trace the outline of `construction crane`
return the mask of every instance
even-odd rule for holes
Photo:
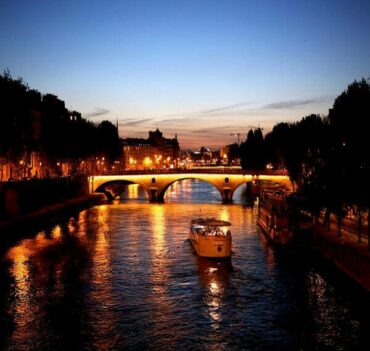
[[[230,133],[230,136],[237,136],[238,140],[238,147],[240,144],[240,135],[245,134],[243,133]],[[261,131],[265,128],[261,128],[258,124],[258,127],[254,126],[249,126],[246,128],[253,129],[260,129]]]
[[[238,147],[240,144],[240,137],[241,133],[230,133],[230,136],[237,136],[238,138]]]

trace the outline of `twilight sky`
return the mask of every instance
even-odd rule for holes
[[[218,147],[237,140],[229,133],[242,133],[243,140],[250,126],[262,126],[266,132],[278,121],[294,121],[310,113],[326,114],[333,103],[335,97],[355,79],[370,77],[370,0],[253,1],[245,0],[164,0],[78,1],[0,0],[0,71],[9,68],[13,77],[22,77],[31,87],[43,93],[53,93],[66,102],[66,107],[80,111],[84,117],[95,121],[119,119],[120,137],[147,137],[147,131],[158,127],[169,138],[177,132],[181,148],[205,146]]]

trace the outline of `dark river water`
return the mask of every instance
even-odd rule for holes
[[[309,258],[277,251],[267,243],[256,224],[256,209],[247,205],[240,188],[233,205],[222,205],[220,195],[211,185],[198,181],[187,180],[173,184],[166,194],[166,204],[149,204],[142,190],[133,184],[129,186],[119,201],[100,205],[51,222],[40,231],[30,230],[20,234],[20,240],[1,242],[0,281],[0,349],[11,350],[284,350],[369,350],[370,325],[368,317],[369,311],[359,307],[361,303],[333,279],[326,269]],[[199,216],[211,216],[232,222],[233,254],[230,262],[197,258],[187,240],[190,220]]]

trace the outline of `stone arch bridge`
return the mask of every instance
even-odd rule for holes
[[[195,179],[204,181],[210,183],[218,189],[224,203],[228,203],[232,202],[233,195],[236,189],[241,185],[249,182],[260,181],[267,181],[280,184],[289,190],[293,190],[293,185],[289,177],[286,172],[276,171],[267,171],[258,174],[240,170],[226,170],[186,170],[159,172],[161,171],[146,171],[128,172],[124,174],[114,175],[100,175],[88,177],[89,187],[89,192],[100,192],[105,193],[108,198],[112,199],[116,196],[110,191],[113,184],[126,183],[132,183],[137,184],[143,187],[147,194],[150,202],[163,202],[166,191],[174,182],[187,179]]]

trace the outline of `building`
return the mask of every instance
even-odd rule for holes
[[[130,138],[122,139],[123,153],[123,159],[124,169],[129,170],[162,169],[175,168],[178,166],[179,155],[180,147],[177,139],[177,135],[172,139],[165,138],[158,128],[157,130],[149,132],[149,136],[147,139],[139,138]]]
[[[197,164],[211,164],[212,162],[212,152],[210,149],[203,146],[202,145],[198,151],[196,151],[192,152],[192,156],[191,154],[194,163]]]

